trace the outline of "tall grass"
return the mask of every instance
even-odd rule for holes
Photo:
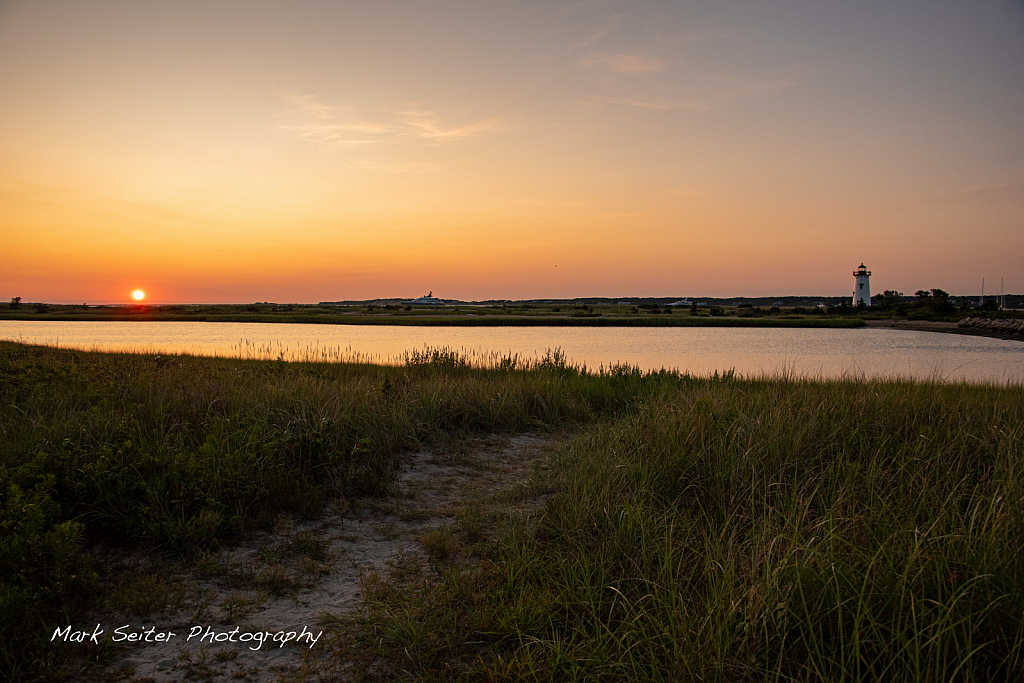
[[[515,530],[501,546],[494,563],[483,563],[472,579],[454,571],[422,588],[379,600],[365,625],[367,642],[383,642],[380,654],[410,645],[400,636],[421,627],[425,633],[460,634],[453,642],[424,638],[399,665],[422,675],[443,672],[492,680],[719,681],[885,681],[1022,680],[1024,669],[1024,559],[1017,546],[1024,530],[1024,406],[1021,389],[890,381],[680,380],[677,386],[643,399],[634,413],[592,425],[560,452],[558,489],[537,528]]]
[[[451,433],[558,429],[624,410],[649,383],[637,372],[613,385],[569,365],[557,351],[527,364],[512,356],[488,369],[470,367],[477,362],[446,349],[411,352],[401,367],[327,362],[318,357],[292,363],[281,360],[247,360],[158,355],[102,354],[1,342],[0,347],[0,578],[0,674],[25,678],[38,671],[41,640],[58,623],[67,623],[87,601],[95,581],[82,540],[138,544],[180,554],[215,546],[249,529],[267,527],[279,513],[315,515],[329,498],[385,495],[393,483],[402,452]]]
[[[386,495],[406,451],[434,439],[473,432],[573,429],[555,462],[556,488],[539,525],[511,525],[489,559],[371,599],[360,642],[363,650],[404,654],[399,669],[421,676],[561,680],[1017,680],[1024,676],[1024,557],[1015,546],[1024,531],[1024,391],[1021,387],[862,380],[824,382],[787,378],[697,377],[618,366],[594,372],[570,365],[557,350],[539,359],[469,357],[446,348],[410,351],[399,366],[383,366],[313,357],[304,362],[94,353],[0,343],[0,669],[0,676],[18,681],[51,674],[59,660],[46,640],[55,626],[72,623],[97,596],[88,547],[96,540],[186,555],[269,525],[280,512],[313,516],[329,498]]]

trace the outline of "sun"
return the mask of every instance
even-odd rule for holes
[[[132,296],[136,301],[140,301],[144,299],[145,293],[141,290],[138,289],[132,292]]]

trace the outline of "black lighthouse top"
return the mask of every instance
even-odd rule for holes
[[[870,276],[871,272],[867,270],[863,262],[862,262],[857,271],[854,271],[853,274],[855,276]]]

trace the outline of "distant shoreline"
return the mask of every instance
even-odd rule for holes
[[[982,336],[1012,341],[1019,341],[1024,342],[1024,337],[1012,335],[971,327],[960,327],[954,322],[891,320],[867,320],[867,326],[873,328],[879,328],[933,332],[977,336]]]
[[[420,327],[657,327],[777,328],[802,329],[852,329],[861,328],[906,330],[989,337],[1012,341],[1024,341],[1022,336],[971,327],[961,327],[955,322],[902,320],[898,319],[866,320],[859,318],[742,318],[730,316],[714,317],[631,317],[583,315],[579,316],[489,315],[485,316],[467,315],[359,315],[245,314],[214,314],[142,313],[120,314],[63,313],[45,314],[19,313],[2,311],[0,321],[53,322],[184,322],[347,325],[415,326]]]
[[[570,317],[500,316],[433,317],[393,316],[269,315],[252,314],[206,315],[150,315],[142,314],[126,315],[22,314],[0,313],[0,320],[10,320],[38,322],[192,322],[283,323],[337,325],[383,325],[441,327],[746,327],[773,328],[859,328],[865,326],[865,321],[858,318],[804,319],[714,317],[651,317],[637,318],[588,316]]]

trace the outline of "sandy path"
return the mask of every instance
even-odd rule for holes
[[[550,450],[553,440],[533,435],[473,439],[444,448],[420,451],[405,458],[395,497],[347,509],[330,508],[322,518],[310,521],[280,520],[273,532],[255,534],[242,544],[211,557],[186,573],[171,575],[166,568],[139,556],[121,559],[120,604],[133,604],[169,585],[170,596],[158,612],[144,617],[111,610],[93,616],[109,638],[121,639],[114,664],[106,669],[105,679],[164,682],[188,680],[213,681],[251,681],[308,680],[315,666],[317,649],[330,639],[333,617],[350,614],[360,602],[360,577],[383,570],[390,559],[417,554],[425,560],[424,534],[452,523],[467,503],[535,508],[544,501],[533,474]],[[121,637],[137,633],[138,642]],[[163,642],[154,642],[163,633]]]

